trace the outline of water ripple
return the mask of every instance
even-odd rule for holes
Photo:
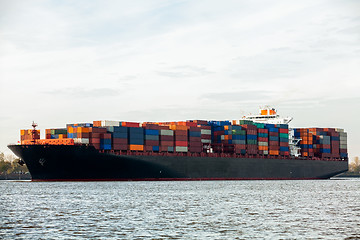
[[[359,239],[360,209],[358,202],[360,198],[360,180],[346,180],[342,181],[327,180],[323,181],[216,181],[194,182],[57,182],[48,183],[0,181],[0,239],[160,239],[332,239]]]

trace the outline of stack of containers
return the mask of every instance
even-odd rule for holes
[[[347,133],[342,129],[338,129],[340,142],[340,157],[342,158],[346,158],[348,157],[347,148]]]
[[[188,144],[189,142],[188,148],[189,146],[189,152],[194,153],[198,153],[202,152],[201,132],[201,128],[196,126],[189,126],[188,139]]]
[[[170,125],[170,130],[171,128],[174,132],[174,147],[175,147],[174,151],[177,152],[188,152],[188,127],[183,125]]]
[[[212,128],[212,142],[215,143],[223,143],[222,140],[227,140],[221,135],[225,135],[224,126],[219,126],[213,125]],[[227,141],[226,143],[228,143]]]
[[[258,125],[258,130],[257,128],[258,136],[258,146],[259,154],[268,155],[269,151],[269,138],[268,129],[264,128],[265,126],[265,125],[262,127]]]
[[[196,123],[197,127],[199,125],[203,126],[207,126],[208,125],[208,121],[204,120],[193,120],[192,122]]]
[[[294,136],[297,138],[301,139],[299,143],[300,145],[301,151],[300,149],[301,156],[305,157],[309,156],[310,145],[310,143],[312,147],[312,138],[310,141],[310,134],[308,129],[306,128],[296,128],[298,129],[294,129]]]
[[[338,132],[333,128],[325,128],[324,131],[326,131],[328,136],[330,136],[330,141],[331,157],[335,158],[339,158],[340,156],[340,136],[339,132]]]
[[[330,136],[328,136],[327,132],[322,128],[309,128],[309,133],[310,131],[313,135],[314,150],[314,154],[316,157],[325,158],[331,157],[331,140]]]
[[[273,124],[266,124],[265,127],[266,128],[268,129],[269,139],[269,155],[279,155],[280,146],[279,145],[279,129]]]
[[[288,156],[290,155],[289,146],[289,132],[288,125],[286,124],[278,124],[276,125],[279,130],[279,154],[283,156]]]
[[[21,130],[20,131],[20,138],[21,142],[24,141],[29,140],[33,140],[33,136],[32,134],[33,130],[31,129],[23,129]],[[40,130],[35,130],[34,138],[36,139],[40,139]]]
[[[212,145],[214,153],[220,153],[224,152],[222,141],[222,135],[224,135],[224,126],[215,125],[217,124],[214,122],[210,122],[212,130],[212,143],[215,143]]]
[[[96,127],[91,127],[93,128],[89,128],[89,144],[95,147],[95,148],[99,150],[100,148],[101,138],[102,134],[108,133],[106,128]],[[127,136],[126,134],[126,138],[127,140]]]
[[[87,144],[89,144],[90,143],[89,138],[90,138],[89,129],[91,128],[87,127],[79,127],[79,125],[76,129],[76,138],[72,138],[74,139],[74,143]]]
[[[235,153],[241,154],[245,154],[246,152],[246,130],[241,127],[242,126],[234,125],[230,125],[228,126],[224,126],[224,129],[225,135],[228,135],[230,140],[229,139],[229,144],[233,144]]]
[[[160,150],[159,147],[160,146],[159,143],[160,138],[159,135],[159,126],[154,124],[147,124],[142,127],[146,129],[144,131],[145,135],[145,151],[153,151],[157,152]]]
[[[144,129],[141,127],[129,127],[128,130],[129,136],[128,134],[129,150],[134,151],[144,151]]]
[[[246,136],[247,150],[247,154],[258,154],[258,150],[257,135],[257,126],[252,124],[254,123],[252,121],[251,124],[245,124],[241,125],[245,130],[246,128]]]
[[[174,131],[169,129],[169,127],[167,126],[159,126],[159,133],[160,143],[159,148],[160,152],[174,152]]]
[[[67,138],[67,129],[65,128],[59,128],[57,129],[46,129],[45,132],[45,138],[48,139],[62,139]]]
[[[77,126],[71,124],[67,124],[67,138],[73,138],[71,139],[77,138]]]
[[[105,129],[107,129],[107,132],[111,133],[112,137],[111,141],[113,150],[120,150],[125,151],[123,150],[128,150],[128,127],[116,126],[109,126]]]
[[[212,133],[211,128],[211,126],[203,125],[201,125],[201,142],[202,144],[206,144],[208,145],[212,143],[211,138]]]
[[[111,137],[111,133],[101,133],[100,136],[100,149],[103,150],[111,150],[112,148],[111,139],[112,141]]]

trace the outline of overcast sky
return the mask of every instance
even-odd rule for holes
[[[258,112],[259,106],[268,105],[276,107],[280,115],[294,117],[291,127],[333,127],[344,128],[348,133],[349,157],[360,156],[360,0],[250,1],[163,1],[114,1],[35,1],[0,0],[0,151],[10,153],[5,145],[19,141],[19,130],[30,127],[32,120],[36,121],[43,132],[45,128],[64,127],[66,123],[89,122],[96,120],[159,121],[197,119],[239,119],[245,114]]]

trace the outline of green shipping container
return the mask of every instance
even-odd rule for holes
[[[279,137],[282,138],[287,138],[288,140],[289,136],[287,133],[279,133]]]

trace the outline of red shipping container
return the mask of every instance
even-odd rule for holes
[[[288,129],[284,129],[280,128],[279,131],[279,133],[289,133]]]
[[[128,150],[128,145],[126,144],[127,145],[121,144],[113,144],[113,149],[116,150]]]
[[[269,132],[269,136],[273,136],[278,137],[279,135],[279,133],[277,132]]]
[[[175,146],[182,146],[187,147],[188,146],[188,142],[186,141],[175,141]]]
[[[192,142],[201,142],[201,137],[189,137],[189,141]]]
[[[204,129],[211,130],[211,126],[202,126],[199,128]]]
[[[77,138],[89,138],[90,136],[90,134],[88,133],[77,133]]]
[[[91,138],[99,138],[100,140],[101,134],[102,133],[90,133],[89,136]]]
[[[89,128],[89,132],[96,133],[107,133],[107,129],[106,128],[102,128],[98,127],[99,128],[95,127],[91,127],[93,128]]]
[[[209,123],[205,120],[193,120],[193,122],[197,123],[199,125],[206,125]]]
[[[145,145],[144,148],[144,150],[148,152],[152,152],[153,150],[153,146],[147,145]]]
[[[157,140],[145,140],[145,145],[150,146],[158,146],[159,145],[159,141]]]
[[[170,146],[174,146],[174,141],[160,141],[160,146],[166,146],[166,147]]]
[[[189,152],[194,153],[201,153],[202,151],[202,147],[189,147],[189,150],[188,148]]]
[[[128,144],[128,140],[127,139],[117,138],[113,138],[112,141],[113,144],[118,144],[127,145]]]
[[[142,127],[146,129],[157,130],[161,129],[160,128],[159,125],[155,124],[143,124]]]
[[[186,126],[195,127],[197,126],[197,123],[195,122],[186,121]]]
[[[279,142],[277,141],[269,141],[269,146],[279,146]]]
[[[279,142],[279,146],[284,147],[288,147],[289,145],[289,143],[287,142]]]
[[[140,124],[137,122],[120,122],[121,126],[132,127],[140,127]]]
[[[174,140],[174,136],[162,135],[160,135],[160,141],[173,141]]]
[[[214,136],[223,135],[226,133],[223,131],[215,131],[213,132]]]
[[[111,139],[111,133],[104,133],[99,136],[103,139]]]
[[[100,138],[90,138],[89,141],[89,143],[93,143],[100,144]]]
[[[192,127],[192,125],[189,129],[189,131],[194,132],[200,132],[201,130],[201,128],[196,126],[197,127]]]
[[[278,146],[269,146],[269,150],[272,150],[279,151],[280,147]]]
[[[207,134],[202,134],[201,137],[201,139],[211,139],[211,135]]]
[[[202,143],[200,142],[189,142],[189,147],[202,147]]]
[[[244,150],[246,149],[246,145],[244,144],[236,144],[234,145],[235,149]]]
[[[175,136],[174,140],[177,141],[187,141],[188,139],[188,137],[183,135],[178,135],[180,136]]]
[[[258,142],[268,142],[268,138],[264,137],[258,137]]]
[[[289,151],[280,151],[280,153],[279,151],[280,155],[285,156],[289,156],[290,155]]]
[[[188,134],[187,130],[175,130],[174,133],[175,136],[187,136]]]
[[[244,124],[239,126],[243,127],[244,129],[251,130],[256,130],[257,132],[257,126],[253,125]]]

